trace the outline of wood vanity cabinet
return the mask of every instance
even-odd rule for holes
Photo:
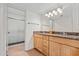
[[[55,56],[79,56],[79,41],[71,39],[59,37],[46,35],[40,34],[34,34],[34,47],[44,54],[44,55]]]

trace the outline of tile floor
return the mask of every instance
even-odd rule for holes
[[[19,44],[8,46],[8,53],[7,51],[8,56],[44,56],[44,55],[40,53],[40,52],[35,49],[34,49],[27,51],[24,50],[24,43],[20,43],[22,44]]]

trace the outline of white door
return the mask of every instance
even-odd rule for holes
[[[8,22],[8,44],[19,42],[24,41],[24,21],[17,20],[11,19],[9,17]]]

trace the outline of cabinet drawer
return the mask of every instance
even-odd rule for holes
[[[56,38],[57,37],[49,37],[49,41],[54,41]]]
[[[34,34],[34,37],[42,38],[42,35],[38,34]]]
[[[47,40],[43,40],[43,46],[49,47],[48,46],[48,41]]]
[[[47,40],[47,42],[49,37],[48,36],[43,36],[43,40]]]

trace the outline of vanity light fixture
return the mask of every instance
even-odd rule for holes
[[[57,8],[53,10],[51,11],[53,12],[50,11],[45,14],[45,16],[49,17],[49,18],[54,16],[61,15],[62,15],[63,11],[63,8]]]

